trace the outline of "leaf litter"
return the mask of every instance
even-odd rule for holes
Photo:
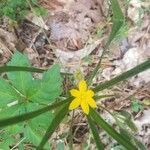
[[[17,27],[17,31],[18,37],[14,36],[16,31],[7,26],[8,21],[1,23],[0,30],[0,43],[1,49],[0,54],[0,65],[5,64],[10,59],[11,55],[14,51],[14,47],[19,48],[20,50],[28,55],[33,66],[47,68],[56,62],[61,63],[63,72],[73,73],[76,69],[80,68],[84,74],[88,74],[88,71],[94,67],[97,62],[100,55],[107,32],[104,31],[104,33],[99,39],[95,38],[97,35],[93,38],[93,33],[99,24],[104,24],[109,6],[107,3],[102,0],[61,0],[41,0],[41,5],[48,9],[48,16],[44,18],[37,18],[30,14],[21,26]],[[150,29],[149,14],[147,13],[140,15],[139,12],[140,8],[149,6],[148,2],[143,2],[136,0],[131,0],[126,13],[132,22],[132,26],[127,37],[123,38],[120,46],[118,43],[114,50],[110,49],[108,51],[115,51],[115,56],[108,53],[102,62],[102,69],[95,79],[96,84],[105,80],[108,80],[124,71],[129,69],[144,61],[145,60],[150,58],[149,54],[150,44]],[[149,74],[150,74],[149,70],[148,70],[131,79],[123,86],[113,88],[112,91],[106,91],[106,93],[116,91],[120,94],[116,99],[112,98],[104,98],[101,104],[110,109],[120,110],[125,109],[130,111],[130,97],[134,96],[141,102],[145,99],[150,99],[149,91],[147,87],[142,92],[141,88],[146,84],[149,84],[150,80]],[[149,126],[150,121],[148,116],[149,108],[147,105],[141,113],[134,114],[136,123],[139,129],[137,136],[143,138],[143,142],[148,146],[150,141]],[[89,131],[88,131],[85,118],[81,115],[76,115],[74,122],[74,130],[75,140],[74,138],[75,147],[80,147],[82,150],[82,142],[86,143],[84,139],[88,136]],[[55,138],[56,142],[62,139],[63,143],[67,143],[64,138],[61,138],[64,128],[68,128],[66,121],[64,126],[59,128]],[[139,17],[143,18],[141,28],[137,25]],[[103,133],[102,135],[107,144],[110,142],[107,136]],[[106,113],[102,112],[106,119],[108,115]],[[91,61],[84,61],[85,56]],[[79,111],[75,113],[81,114],[81,112]],[[95,148],[92,144],[91,148]],[[92,143],[91,138],[89,143]],[[139,88],[139,91],[135,91]],[[82,129],[85,132],[81,132]],[[110,122],[112,121],[110,117]]]

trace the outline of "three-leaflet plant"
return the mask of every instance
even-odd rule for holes
[[[60,69],[58,65],[55,65],[43,73],[42,79],[37,79],[33,78],[33,75],[29,72],[9,72],[7,73],[8,81],[5,80],[1,78],[0,81],[1,88],[0,91],[0,118],[12,117],[16,115],[24,114],[38,109],[51,103],[60,95],[61,91],[61,83]],[[42,135],[44,134],[48,124],[50,123],[53,118],[53,114],[54,113],[50,112],[45,113],[47,114],[41,115],[31,120],[26,121],[26,122],[11,126],[2,130],[2,134],[1,139],[2,141],[0,145],[1,148],[8,149],[10,144],[11,145],[15,143],[25,137],[24,142],[31,142],[36,145],[40,142]],[[20,66],[29,67],[30,65],[28,58],[24,55],[18,52],[16,52],[13,56],[11,60],[8,64],[10,66]],[[19,137],[15,139],[11,137],[16,134],[19,134]]]

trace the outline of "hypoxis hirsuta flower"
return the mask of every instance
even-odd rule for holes
[[[79,82],[79,90],[75,89],[70,90],[72,96],[75,97],[71,103],[70,104],[69,109],[72,110],[80,106],[81,106],[82,109],[84,113],[88,115],[89,113],[89,107],[96,108],[97,106],[95,100],[93,99],[94,93],[93,91],[87,88],[87,86],[86,81],[83,80]]]

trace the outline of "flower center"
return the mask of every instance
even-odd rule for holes
[[[81,101],[87,100],[86,99],[86,92],[82,92],[80,96]]]

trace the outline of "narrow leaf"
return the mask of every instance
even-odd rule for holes
[[[37,148],[37,150],[41,150],[44,146],[53,133],[57,128],[61,122],[67,114],[69,110],[68,107],[70,106],[67,104],[66,103],[64,107],[63,105],[63,107],[56,115],[52,121],[45,134],[41,142]]]
[[[113,39],[115,38],[118,32],[122,26],[124,22],[124,16],[121,9],[119,4],[117,0],[111,0],[111,4],[113,15],[113,25],[112,30],[108,39],[107,44],[106,42],[106,47],[108,47]]]
[[[17,72],[15,71],[19,72],[17,71],[31,72],[44,73],[42,72],[47,71],[45,69],[41,69],[33,67],[27,67],[12,65],[14,66],[1,66],[0,69],[0,73],[7,72]]]
[[[16,66],[12,65],[14,66],[10,66],[6,65],[8,66],[0,66],[0,73],[7,72],[17,72],[15,71],[19,72],[17,71],[30,72],[43,73],[43,72],[48,70],[49,69],[44,69],[32,67],[28,67]],[[69,73],[65,73],[61,72],[61,75],[66,75],[64,76],[68,75],[68,76],[73,74]]]
[[[91,73],[89,77],[87,77],[88,82],[89,86],[91,84],[93,79],[96,75],[100,67],[102,59],[105,53],[105,52],[108,48],[112,41],[116,36],[118,32],[122,26],[124,22],[124,17],[121,9],[119,4],[117,0],[111,0],[111,4],[113,15],[113,25],[112,30],[105,45],[101,55],[100,58],[99,62],[98,62],[96,67],[95,68]]]
[[[93,134],[94,139],[96,143],[97,149],[100,150],[104,150],[104,146],[100,139],[99,133],[93,121],[90,117],[91,116],[87,116],[88,122],[90,127]]]
[[[143,143],[135,138],[134,134],[133,134],[126,129],[121,127],[120,128],[120,132],[126,139],[130,139],[131,142],[132,140],[133,144],[134,142],[138,150],[146,150],[146,148]]]
[[[102,128],[113,138],[120,144],[122,145],[129,150],[134,150],[138,149],[130,142],[131,141],[127,139],[120,134],[107,123],[95,110],[91,109],[90,110],[90,114],[93,119],[97,124],[98,125]]]
[[[20,115],[14,117],[10,117],[5,119],[0,119],[0,127],[4,127],[9,125],[16,124],[20,122],[21,122],[32,119],[32,118],[36,118],[35,117],[40,115],[44,113],[52,110],[66,103],[69,103],[70,101],[69,97],[68,99],[58,102],[57,102],[53,104],[37,110],[32,112]]]
[[[129,70],[114,78],[109,81],[107,81],[97,86],[93,90],[96,92],[106,89],[118,83],[131,77],[138,74],[139,73],[144,71],[150,68],[150,59],[148,59],[148,60],[137,66],[132,69]]]

